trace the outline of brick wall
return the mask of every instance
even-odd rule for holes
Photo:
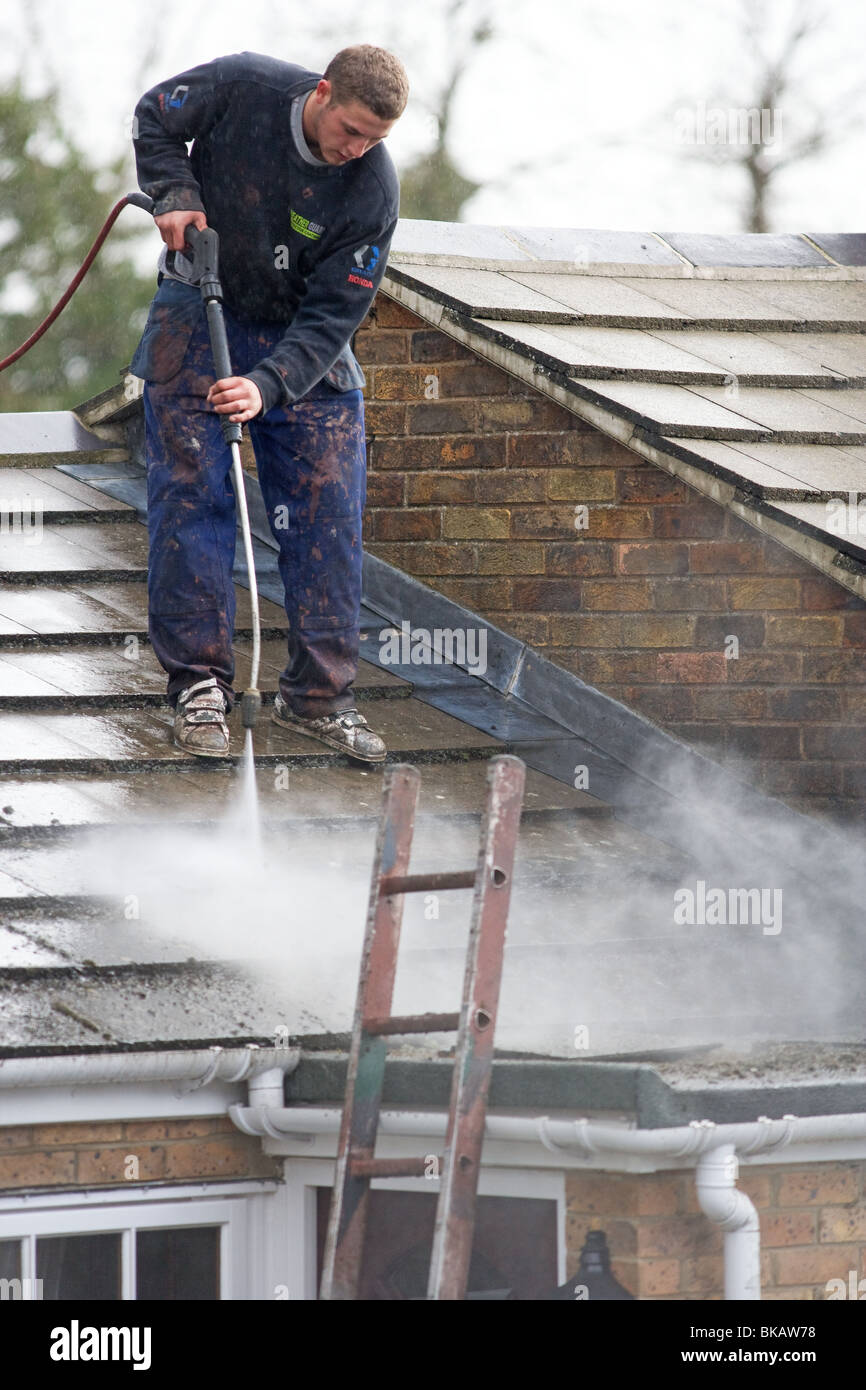
[[[723,1298],[722,1233],[701,1213],[696,1198],[694,1172],[669,1172],[637,1176],[591,1172],[567,1174],[567,1273],[570,1278],[577,1269],[580,1250],[588,1230],[599,1227],[607,1234],[614,1276],[641,1300],[692,1301]],[[762,1297],[767,1300],[822,1300],[828,1298],[827,1280],[842,1279],[847,1289],[852,1269],[859,1280],[866,1278],[866,1163],[827,1163],[796,1167],[765,1167],[742,1170],[737,1184],[754,1202],[760,1218],[762,1257]]]
[[[0,1128],[0,1193],[26,1188],[132,1186],[137,1182],[175,1181],[179,1183],[202,1179],[269,1178],[281,1177],[281,1165],[263,1155],[260,1140],[240,1133],[227,1116],[223,1117],[99,1123],[92,1122]]]
[[[0,1192],[39,1188],[123,1187],[139,1183],[281,1177],[281,1163],[262,1154],[260,1140],[239,1133],[226,1117],[196,1119],[22,1126],[0,1129]],[[639,1298],[692,1301],[722,1297],[722,1236],[698,1209],[693,1171],[641,1175],[573,1172],[567,1175],[566,1269],[569,1278],[575,1272],[586,1231],[599,1227],[607,1233],[615,1277]],[[769,1299],[824,1299],[829,1279],[866,1279],[866,1162],[743,1169],[738,1184],[757,1206],[761,1225],[763,1298]],[[131,1157],[137,1159],[137,1178],[129,1177]]]
[[[381,294],[356,338],[356,352],[367,373],[369,468],[366,544],[369,550],[523,639],[560,665],[721,761],[733,763],[765,791],[816,810],[862,813],[866,791],[866,603],[712,502],[438,331]]]

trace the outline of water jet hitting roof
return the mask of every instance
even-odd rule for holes
[[[0,614],[0,757],[3,763],[0,971],[6,1054],[304,1039],[332,1040],[350,1025],[380,778],[263,721],[256,742],[268,858],[264,876],[251,875],[221,822],[234,794],[233,769],[203,766],[171,746],[161,675],[146,640],[144,474],[125,438],[137,408],[112,391],[72,416],[0,417],[0,495],[41,499],[39,547],[22,531],[5,539]],[[856,1041],[863,1033],[852,981],[861,964],[849,914],[860,870],[841,838],[767,799],[495,627],[373,557],[366,560],[359,698],[370,703],[395,757],[422,766],[417,871],[471,858],[486,759],[499,749],[518,753],[529,765],[497,1043],[510,1068],[658,1054],[659,1050],[792,1038]],[[831,543],[812,512],[866,469],[866,360],[858,353],[866,321],[861,238],[709,239],[636,234],[449,227],[403,223],[388,277],[389,294],[662,466],[699,474],[800,543]],[[407,910],[404,970],[395,1004],[400,1013],[449,1007],[458,993],[469,905],[456,896],[435,920]],[[286,636],[275,555],[251,479],[265,630],[262,688],[273,697]],[[408,631],[483,631],[485,662],[416,661],[382,643]],[[735,912],[710,920],[711,894],[735,892]],[[831,853],[841,871],[831,894],[817,876]],[[405,1059],[423,1088],[423,1053],[407,1047]],[[575,766],[589,767],[592,795],[571,785]],[[236,633],[242,685],[249,633]]]

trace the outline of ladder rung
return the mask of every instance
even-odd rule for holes
[[[407,893],[474,888],[476,881],[476,870],[447,872],[384,877],[380,880],[379,890],[380,896],[393,896]]]
[[[418,1015],[394,1016],[364,1020],[363,1026],[365,1033],[379,1036],[447,1031],[457,1031],[460,1025],[460,1013],[430,1013]]]
[[[431,1154],[427,1156],[386,1159],[349,1158],[349,1171],[352,1178],[401,1177],[422,1177],[429,1176],[438,1177],[443,1168],[441,1155]]]

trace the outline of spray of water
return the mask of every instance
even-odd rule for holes
[[[564,1056],[721,1042],[733,1047],[749,1039],[844,1039],[863,1035],[857,1000],[865,960],[859,923],[866,882],[860,837],[828,830],[806,818],[798,821],[749,796],[722,798],[699,781],[680,785],[667,819],[648,815],[644,830],[594,817],[524,823],[515,870],[497,1046]],[[349,1025],[354,1001],[375,831],[372,819],[337,823],[306,782],[301,805],[291,792],[275,791],[268,770],[255,767],[249,735],[227,815],[202,828],[176,825],[99,837],[83,890],[140,897],[142,944],[157,937],[174,957],[229,961],[278,993],[286,1006],[277,1021],[295,1031],[303,1018],[310,1031],[340,1031]],[[394,1012],[454,1009],[460,997],[471,893],[407,900]],[[411,865],[415,872],[474,863],[478,824],[445,815],[418,822]],[[702,910],[677,918],[677,894],[698,894],[698,883],[727,897],[762,889],[773,915],[715,922]],[[670,781],[670,768],[645,768],[644,783]]]
[[[261,823],[254,756],[253,735],[252,729],[246,729],[244,747],[240,768],[240,777],[237,801],[232,813],[246,829],[247,838],[260,857],[261,851]]]

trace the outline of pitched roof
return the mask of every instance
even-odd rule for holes
[[[850,589],[866,598],[866,516],[860,528],[856,497],[866,493],[866,234],[714,235],[477,226],[404,220],[399,226],[384,285],[389,294],[430,322],[762,530]]]

